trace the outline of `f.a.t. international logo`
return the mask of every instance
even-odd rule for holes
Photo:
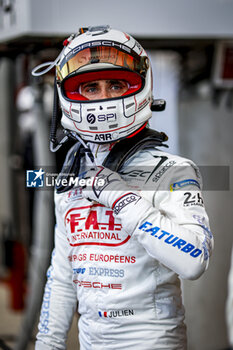
[[[26,181],[26,187],[31,187],[36,188],[45,186],[44,185],[44,176],[45,172],[44,172],[41,167],[39,170],[27,170]]]

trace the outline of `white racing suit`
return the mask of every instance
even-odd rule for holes
[[[133,188],[139,190],[142,197],[139,211],[129,202],[124,203],[123,218],[119,207],[114,214],[112,209],[95,202],[82,198],[82,192],[79,187],[60,194],[55,194],[56,216],[55,248],[53,254],[43,301],[36,345],[36,350],[65,349],[67,335],[78,300],[79,322],[79,338],[81,350],[109,350],[126,349],[141,350],[186,349],[186,332],[179,277],[186,279],[196,279],[207,269],[213,241],[200,189],[201,183],[199,172],[195,165],[189,160],[154,149],[140,150],[126,162],[120,172],[121,177]],[[92,146],[97,163],[101,164],[108,152],[108,146]],[[88,162],[87,156],[82,162],[82,171]]]

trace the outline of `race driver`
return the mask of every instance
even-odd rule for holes
[[[55,196],[56,215],[55,244],[51,265],[48,271],[35,350],[66,349],[67,334],[78,305],[79,319],[79,341],[81,350],[115,350],[119,349],[150,350],[183,350],[187,349],[186,330],[179,278],[194,280],[201,276],[207,268],[213,244],[213,238],[210,230],[201,192],[201,179],[198,168],[192,161],[165,152],[160,148],[165,145],[166,135],[149,129],[148,124],[155,102],[152,95],[151,65],[146,52],[132,36],[106,26],[99,26],[81,30],[66,41],[64,49],[56,61],[56,83],[62,115],[61,122],[65,134],[78,140],[67,155],[63,170],[73,173],[81,181],[73,185],[57,185]],[[87,179],[92,179],[91,186],[87,185]]]

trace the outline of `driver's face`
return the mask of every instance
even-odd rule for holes
[[[97,80],[89,82],[83,83],[80,86],[80,94],[90,100],[106,99],[111,98],[118,97],[124,94],[128,89],[128,84],[126,81],[122,80],[117,80],[113,79],[115,80]]]

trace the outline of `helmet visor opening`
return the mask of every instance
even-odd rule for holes
[[[123,96],[127,96],[135,93],[141,90],[144,84],[144,80],[139,74],[126,70],[117,69],[113,70],[93,71],[92,72],[82,73],[71,76],[64,80],[61,87],[62,88],[62,92],[65,98],[69,100],[76,101],[84,101],[89,99],[83,96],[81,87],[89,83],[93,82],[97,82],[103,80],[110,82],[112,81],[117,82],[122,82],[125,88],[121,95],[118,95],[118,97]],[[116,96],[112,98],[117,98]],[[98,100],[97,98],[93,100]]]
[[[70,74],[76,71],[85,65],[89,65],[97,63],[104,63],[111,64],[117,67],[128,69],[141,75],[144,77],[148,68],[148,61],[147,57],[136,55],[132,52],[131,54],[115,47],[101,46],[97,46],[95,47],[87,48],[80,51],[76,53],[76,48],[72,49],[74,50],[66,56],[57,67],[57,79],[61,81]]]

